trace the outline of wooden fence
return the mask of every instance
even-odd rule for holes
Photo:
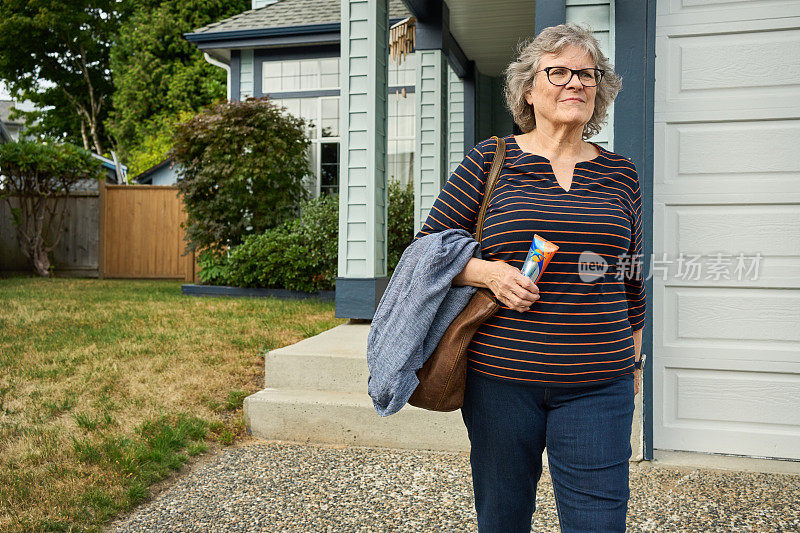
[[[98,276],[99,210],[99,192],[95,191],[74,191],[68,200],[69,204],[69,214],[63,225],[61,239],[50,255],[54,269],[61,275],[73,276],[94,277]],[[25,257],[20,249],[11,213],[7,201],[0,201],[0,271],[31,271],[32,267],[29,260]],[[12,207],[17,207],[17,199],[11,198]],[[47,217],[45,223],[50,224]]]
[[[180,279],[189,282],[197,282],[197,264],[193,253],[185,254],[184,231],[180,224],[187,219],[177,187],[144,185],[108,185],[100,183],[99,242],[99,277],[104,278],[145,278]]]

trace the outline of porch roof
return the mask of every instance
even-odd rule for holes
[[[341,0],[280,0],[260,8],[249,10],[224,20],[212,23],[197,29],[191,33],[185,34],[189,40],[199,41],[214,34],[245,30],[257,30],[269,28],[288,28],[292,27],[334,23],[340,24]],[[389,0],[389,19],[402,19],[411,15],[402,0]],[[229,35],[219,35],[219,37],[226,37]]]
[[[258,48],[331,43],[338,43],[340,38],[341,0],[280,0],[274,3],[205,26],[183,35],[186,39],[219,61],[230,63],[230,48]],[[513,57],[517,44],[534,35],[534,0],[449,0],[449,31],[468,59],[473,60],[482,73],[497,77]],[[416,14],[402,0],[389,0],[390,24]],[[430,0],[421,0],[422,4],[411,2],[412,6],[423,5]]]

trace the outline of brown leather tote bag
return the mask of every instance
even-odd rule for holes
[[[479,326],[497,311],[500,305],[488,288],[478,288],[467,305],[448,327],[432,355],[418,371],[417,376],[420,382],[407,402],[411,405],[433,411],[452,411],[460,408],[463,404],[467,367],[466,349]],[[494,135],[497,140],[497,150],[487,179],[481,207],[476,225],[475,241],[481,242],[482,233],[486,210],[505,158],[505,140]]]

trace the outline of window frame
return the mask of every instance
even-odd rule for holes
[[[316,103],[316,119],[314,119],[316,134],[311,140],[309,150],[313,150],[312,154],[314,161],[312,170],[315,180],[314,194],[319,198],[322,187],[322,163],[321,159],[323,143],[336,144],[339,148],[339,165],[341,165],[341,113],[337,112],[339,122],[338,135],[334,137],[322,137],[322,99],[336,99],[338,111],[341,101],[341,90],[338,82],[336,87],[321,87],[323,61],[338,60],[338,80],[341,73],[341,57],[337,55],[330,55],[310,57],[299,57],[286,56],[275,58],[255,53],[254,67],[258,63],[257,71],[260,77],[257,89],[258,97],[269,95],[273,99],[279,101],[278,105],[284,106],[286,100],[314,99]],[[298,89],[269,92],[265,90],[266,73],[275,70],[268,67],[270,63],[280,63],[281,74],[283,70],[283,62],[298,62],[298,72],[302,73],[302,61],[316,61],[318,65],[316,76],[318,88],[304,89],[300,88],[302,74],[298,75]],[[413,82],[414,65],[404,61],[403,65],[390,64],[389,68],[395,71],[395,81],[409,81],[408,73],[411,73]],[[387,97],[396,97],[394,93],[405,88],[407,93],[416,93],[415,85],[395,85],[387,87]],[[397,141],[414,141],[416,137],[412,126],[412,136],[395,137],[386,140]],[[416,61],[416,57],[412,52],[411,56]],[[341,176],[341,167],[337,176]],[[337,193],[340,186],[337,182]]]

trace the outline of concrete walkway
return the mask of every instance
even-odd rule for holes
[[[286,443],[249,438],[237,445],[208,454],[171,481],[149,502],[112,524],[106,531],[154,531],[286,532],[290,531],[357,532],[365,531],[431,532],[477,531],[468,455],[464,452],[443,452],[365,447]],[[721,532],[741,531],[800,532],[800,475],[679,466],[657,462],[630,463],[631,498],[628,515],[628,531],[656,531]],[[558,532],[558,525],[549,473],[546,468],[539,485],[532,531]],[[665,454],[667,461],[703,461],[707,459]],[[794,470],[797,466],[771,460],[772,469]],[[727,464],[758,468],[759,462],[741,463],[728,459]]]

